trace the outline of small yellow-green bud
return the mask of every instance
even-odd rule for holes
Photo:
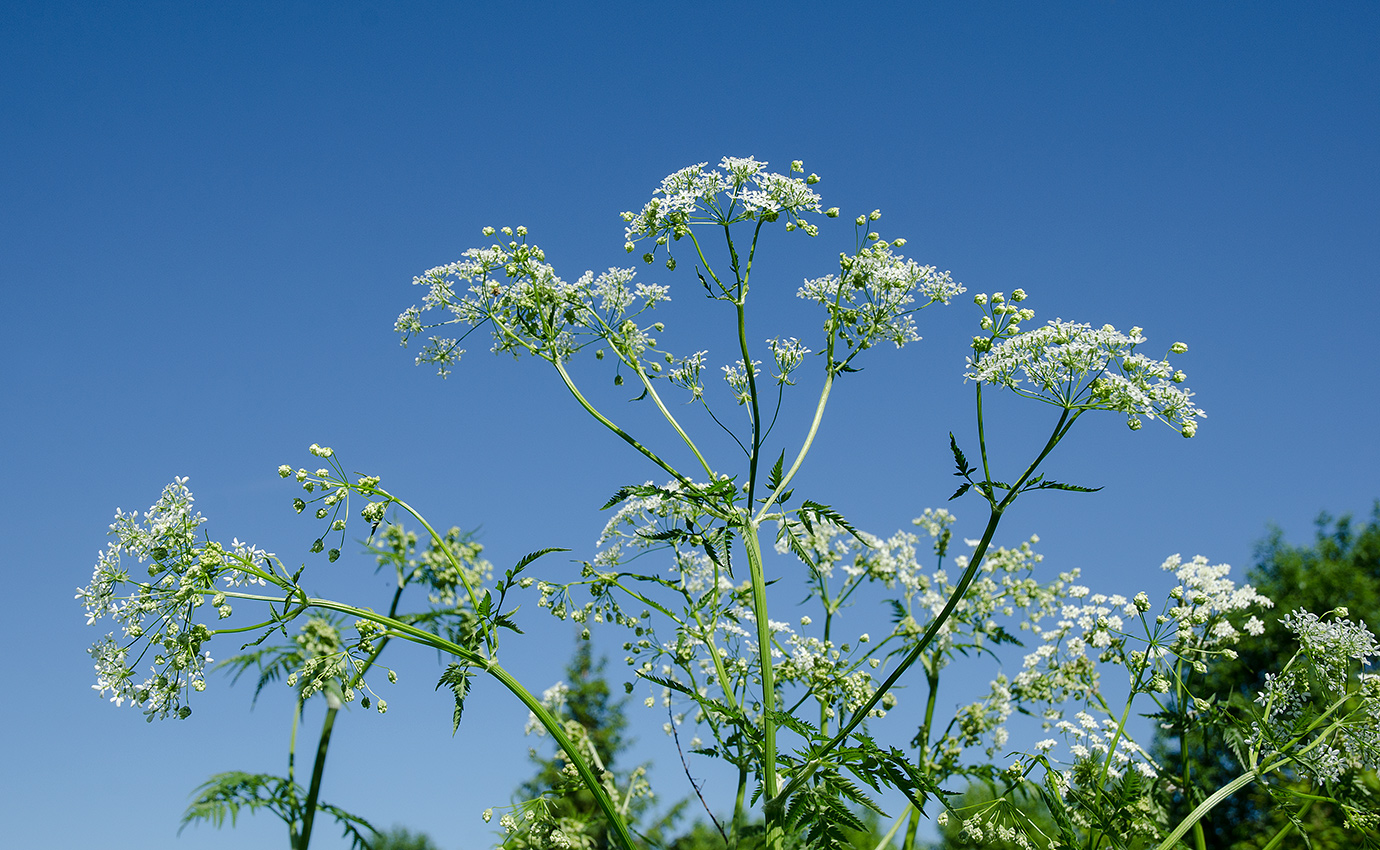
[[[874,210],[869,214],[868,218],[873,221],[879,220],[881,216],[880,210]]]
[[[1180,342],[1176,342],[1171,345],[1170,352],[1178,354],[1185,353],[1188,349],[1186,343]]]
[[[803,161],[799,160],[793,160],[791,163],[791,172],[803,172]]]
[[[832,207],[825,210],[826,217],[832,218],[836,218],[840,215],[840,211],[838,207]]]
[[[805,182],[809,185],[813,185],[819,183],[821,178],[815,173],[811,173],[806,179]]]

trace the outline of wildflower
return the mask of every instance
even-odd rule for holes
[[[1090,325],[1055,320],[1038,329],[1020,332],[992,343],[990,350],[969,358],[965,379],[1006,387],[1018,394],[1071,410],[1110,410],[1127,414],[1132,431],[1140,427],[1140,417],[1163,420],[1189,437],[1196,433],[1197,420],[1206,414],[1192,403],[1192,393],[1170,378],[1176,373],[1166,360],[1152,360],[1134,349],[1145,340],[1138,327],[1125,335],[1108,324],[1097,330]]]

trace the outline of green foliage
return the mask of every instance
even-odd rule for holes
[[[194,792],[194,799],[184,813],[179,833],[189,824],[205,821],[218,828],[228,819],[233,827],[242,811],[252,813],[266,809],[288,824],[294,847],[301,841],[297,828],[305,814],[307,793],[302,787],[285,778],[264,774],[254,774],[238,771],[231,771],[214,775]],[[380,850],[370,839],[378,831],[364,819],[328,803],[316,802],[314,809],[331,815],[340,826],[351,847],[360,850]]]
[[[1373,632],[1380,628],[1380,505],[1378,501],[1368,522],[1358,528],[1350,516],[1319,515],[1313,544],[1301,546],[1290,544],[1276,527],[1257,547],[1256,564],[1249,576],[1258,591],[1276,601],[1276,610],[1266,620],[1263,634],[1239,645],[1237,658],[1216,663],[1194,682],[1195,694],[1210,702],[1214,710],[1228,714],[1252,700],[1265,684],[1267,674],[1281,670],[1298,649],[1295,637],[1280,621],[1291,610],[1323,612],[1345,605],[1352,619],[1365,622]],[[1317,788],[1290,771],[1277,782],[1252,785],[1227,799],[1202,820],[1207,846],[1245,850],[1261,849],[1284,830],[1282,847],[1303,846],[1300,828],[1317,850],[1352,850],[1360,839],[1375,847],[1376,836],[1362,836],[1345,820],[1347,797],[1380,794],[1380,783],[1370,771],[1346,776],[1336,789]],[[1168,773],[1182,777],[1186,752],[1192,787],[1210,790],[1225,784],[1244,770],[1234,754],[1240,739],[1204,723],[1196,723],[1185,706],[1169,717],[1171,728],[1160,733],[1157,746]],[[1174,815],[1181,815],[1201,800],[1200,796],[1186,798],[1180,794],[1173,799]],[[1339,793],[1339,800],[1300,800],[1298,793],[1329,795]]]
[[[419,832],[414,834],[404,827],[396,826],[387,832],[379,835],[372,843],[371,850],[440,850],[427,834]]]

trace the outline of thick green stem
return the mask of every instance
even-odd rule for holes
[[[320,735],[309,788],[304,806],[301,831],[297,850],[307,850],[310,841],[321,783],[334,722],[338,711],[338,697],[332,699],[330,694],[331,703],[327,710]]]
[[[769,801],[778,794],[778,784],[776,772],[776,738],[777,724],[772,716],[775,709],[775,693],[774,672],[771,653],[772,641],[767,605],[764,573],[757,528],[744,529],[744,541],[748,559],[752,586],[754,615],[756,619],[759,661],[762,681],[762,713],[763,753],[761,767],[765,793]]]

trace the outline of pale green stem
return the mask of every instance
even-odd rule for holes
[[[554,365],[568,389],[582,407],[599,422],[681,483],[694,486],[691,480],[647,448],[601,413],[588,402],[575,385],[562,363],[553,360]]]
[[[812,445],[822,420],[834,377],[832,372],[826,371],[825,380],[808,433],[795,459],[777,487],[771,494],[753,520],[754,525],[761,522],[763,518],[790,483],[801,466]]]
[[[1283,764],[1286,759],[1263,770],[1253,771],[1243,774],[1230,782],[1205,800],[1178,825],[1163,842],[1158,845],[1157,850],[1170,850],[1185,833],[1214,807],[1241,788],[1249,784],[1265,772]]]
[[[913,808],[913,804],[908,804],[907,807],[897,819],[891,828],[879,841],[874,850],[887,850],[890,846],[892,840],[901,827],[908,819]]]
[[[714,475],[712,468],[699,449],[668,409],[654,388],[650,379],[642,368],[640,363],[628,363],[636,372],[642,381],[645,388],[664,417],[694,454],[707,475],[712,479]]]
[[[771,653],[772,640],[768,616],[764,574],[759,541],[755,528],[744,529],[744,542],[749,563],[753,595],[753,606],[757,629],[759,664],[761,669],[763,717],[762,723],[763,745],[762,773],[765,793],[768,800],[772,800],[778,794],[778,786],[776,766],[776,721],[769,716],[775,711],[774,672]]]
[[[479,600],[476,592],[467,576],[465,568],[461,565],[449,546],[445,546],[445,540],[415,508],[385,490],[375,487],[375,491],[400,507],[418,521],[431,536],[461,580],[467,592],[473,611],[479,612]],[[485,640],[490,656],[494,654],[493,626],[485,620]]]

